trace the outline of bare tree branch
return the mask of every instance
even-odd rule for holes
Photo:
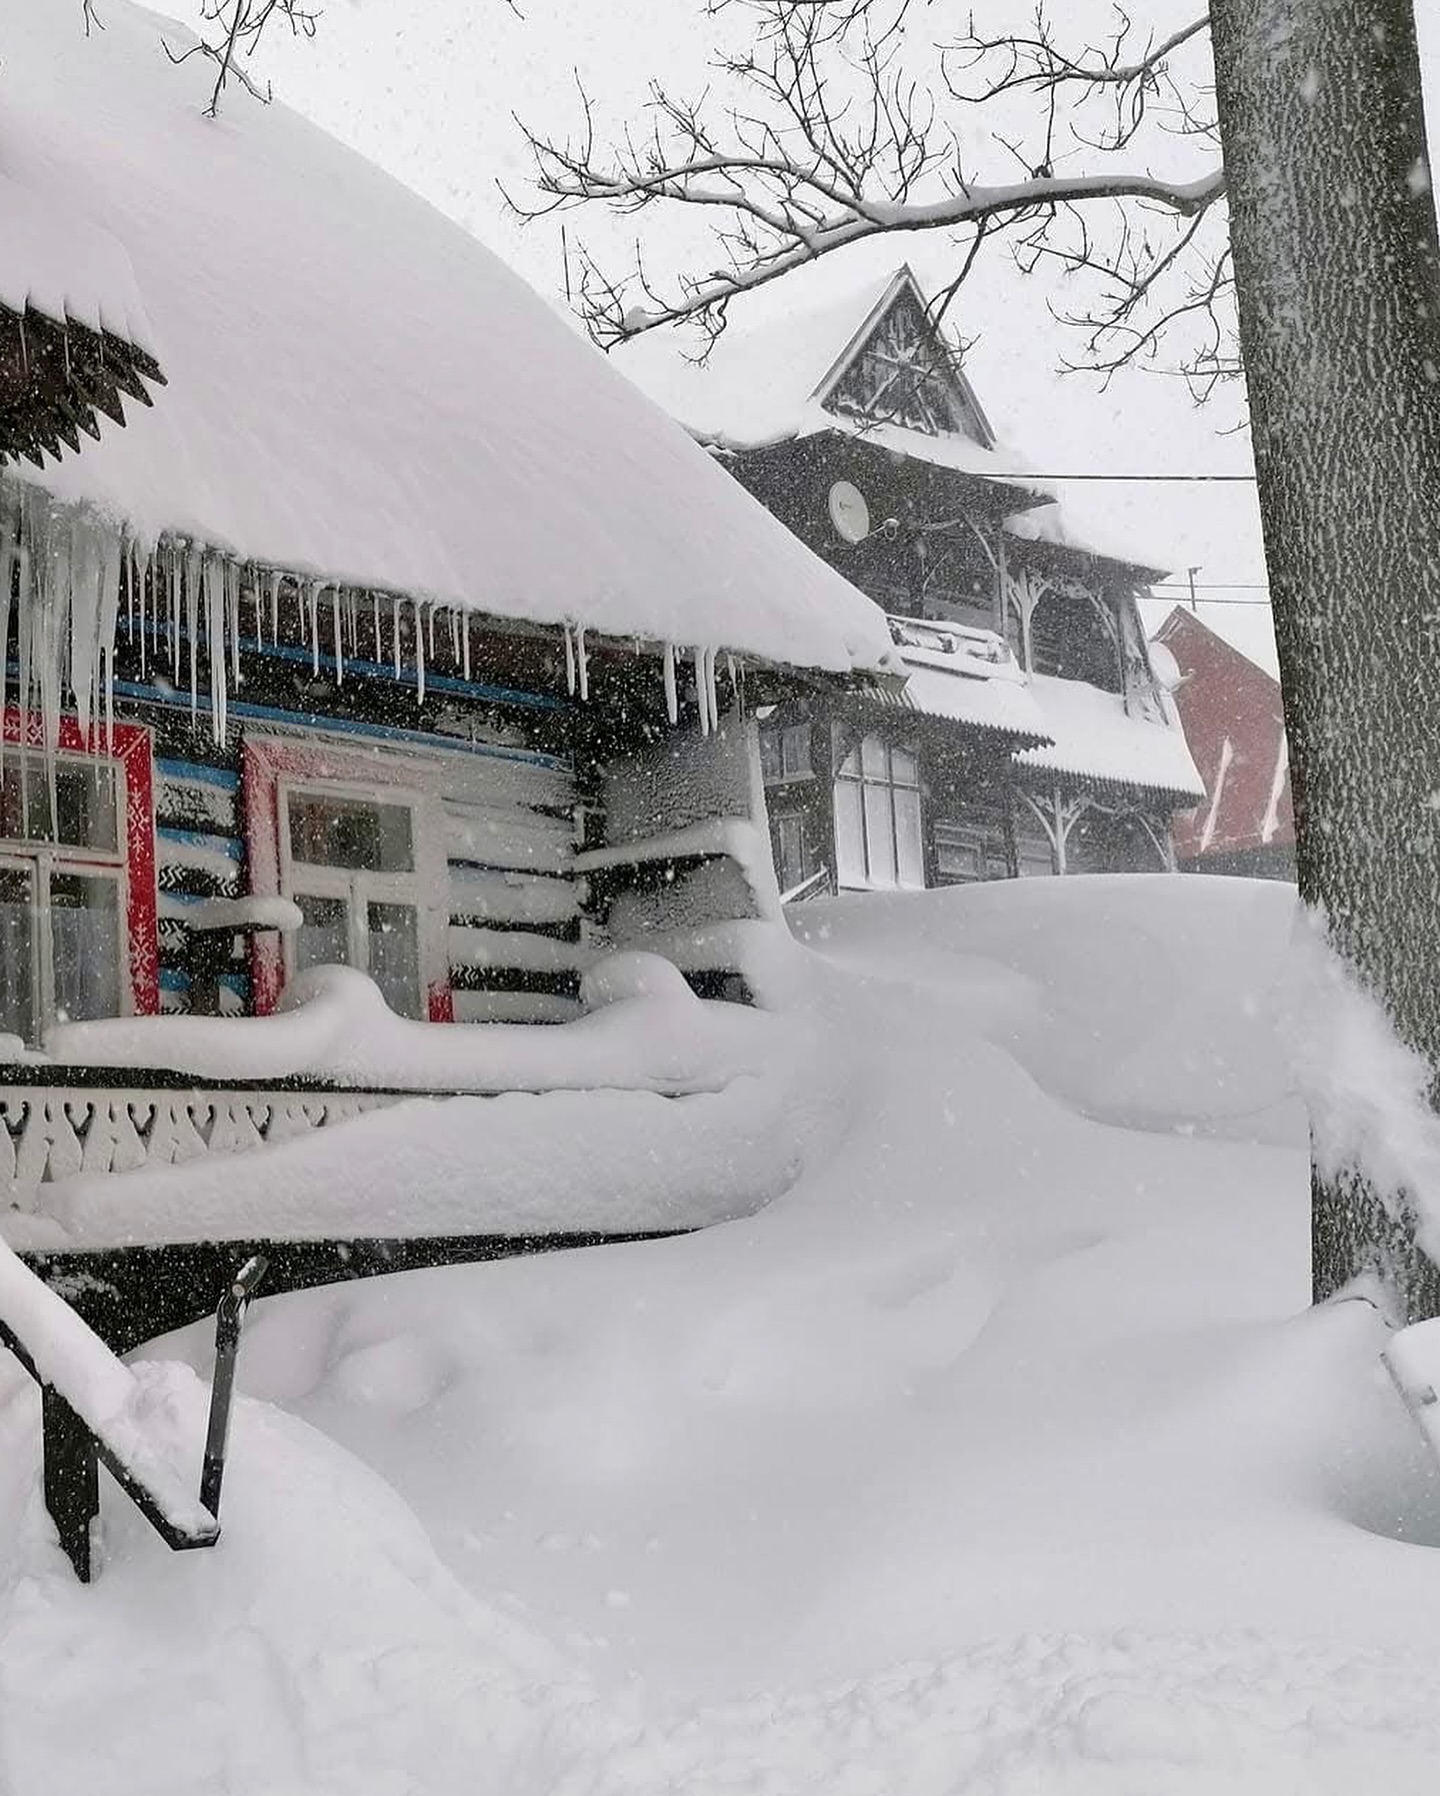
[[[506,200],[524,218],[595,204],[619,215],[686,208],[713,216],[718,265],[653,276],[639,242],[628,269],[609,268],[583,244],[576,249],[578,306],[594,338],[607,346],[663,324],[687,320],[716,335],[733,299],[853,243],[898,232],[945,233],[955,240],[960,274],[943,289],[938,309],[948,309],[983,245],[1004,236],[1022,269],[1049,263],[1087,283],[1091,298],[1067,317],[1084,331],[1086,364],[1102,371],[1154,356],[1163,337],[1184,336],[1180,365],[1203,386],[1227,368],[1229,267],[1219,226],[1225,190],[1206,54],[1206,17],[1164,34],[1144,33],[1119,5],[1104,40],[1066,45],[1040,4],[1023,29],[998,35],[979,32],[972,20],[952,38],[934,35],[935,0],[705,0],[708,15],[737,15],[743,47],[716,55],[716,84],[693,100],[655,83],[645,122],[602,142],[593,97],[580,86],[581,127],[563,141],[521,125],[535,160],[533,201]]]
[[[214,63],[216,75],[206,115],[216,117],[224,90],[232,76],[252,96],[267,104],[272,96],[268,84],[262,88],[242,64],[252,55],[268,24],[276,17],[283,18],[296,36],[314,37],[319,13],[298,0],[201,0],[200,15],[205,32],[196,43],[177,53],[162,39],[167,56],[178,65],[198,55]],[[83,0],[88,12],[95,0]]]

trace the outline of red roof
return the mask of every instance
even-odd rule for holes
[[[1280,683],[1183,609],[1174,609],[1155,637],[1174,657],[1182,677],[1174,694],[1190,751],[1206,787],[1207,799],[1190,814],[1174,819],[1175,852],[1182,861],[1294,843],[1294,825]]]

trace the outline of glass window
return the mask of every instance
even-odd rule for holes
[[[297,972],[319,965],[349,964],[351,958],[349,904],[345,898],[298,893],[295,899],[302,913],[302,925],[295,938],[295,963]]]
[[[308,788],[285,790],[282,835],[290,850],[283,885],[301,908],[303,923],[291,950],[294,972],[324,964],[349,964],[370,975],[395,1013],[418,1018],[426,1015],[426,994],[421,963],[421,895],[416,870],[417,819],[414,801]]]
[[[398,1014],[417,1018],[422,1016],[418,911],[413,905],[391,902],[370,902],[367,908],[368,958],[370,974],[385,996],[390,1008]]]
[[[290,853],[293,860],[312,865],[381,872],[410,872],[415,867],[411,810],[408,805],[373,801],[319,792],[291,792],[288,799]]]
[[[7,755],[0,770],[0,837],[18,841],[42,842],[109,853],[118,853],[119,833],[115,768],[110,763],[55,756],[48,768],[43,757],[27,754],[23,757]]]
[[[784,780],[812,777],[812,767],[810,747],[811,728],[808,722],[784,727],[761,729],[761,757],[762,775],[767,783],[777,783]]]
[[[912,747],[890,744],[880,736],[868,735],[842,762],[834,788],[834,801],[837,879],[841,886],[921,888],[925,885],[925,860],[918,758]]]
[[[52,871],[49,880],[50,929],[53,960],[54,1010],[56,1021],[81,1021],[117,1015],[121,1008],[120,971],[120,883],[117,875]]]
[[[37,1035],[37,976],[36,972],[37,924],[35,901],[35,870],[31,867],[0,865],[0,1033],[13,1034],[32,1042]]]
[[[0,756],[0,1030],[37,1045],[50,1023],[91,1020],[121,1014],[129,995],[125,942],[125,873],[121,824],[122,775],[115,761],[67,753],[50,756],[8,745]]]

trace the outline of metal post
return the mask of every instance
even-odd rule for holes
[[[97,1450],[91,1432],[66,1399],[50,1385],[41,1384],[42,1415],[43,1479],[45,1505],[55,1524],[61,1545],[81,1582],[91,1581],[91,1524],[99,1509]]]
[[[199,1501],[218,1521],[241,1326],[246,1308],[269,1264],[265,1256],[258,1253],[245,1262],[217,1306],[215,1366]]]

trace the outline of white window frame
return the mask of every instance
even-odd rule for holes
[[[920,783],[919,756],[915,747],[870,733],[855,742],[836,770],[834,801],[836,805],[835,854],[838,885],[844,889],[905,890],[925,889],[924,806]],[[901,872],[901,850],[895,795],[897,791],[915,792],[920,864],[917,878],[905,878]],[[838,818],[840,788],[851,787],[858,793],[863,871],[846,865]],[[894,877],[876,875],[877,856],[872,839],[871,806],[865,801],[869,792],[881,792],[885,795],[883,807],[889,819],[889,852],[896,870]],[[898,780],[894,773],[894,756],[897,751],[909,756],[914,766],[914,779]],[[867,746],[883,755],[884,772],[880,775],[865,770]]]
[[[33,874],[31,972],[37,1034],[42,1036],[57,1018],[53,920],[50,885],[55,874],[111,879],[116,885],[115,967],[120,1016],[133,1014],[134,1004],[126,950],[129,909],[129,855],[125,816],[126,771],[119,757],[54,751],[55,766],[68,763],[91,769],[101,765],[109,771],[114,809],[114,850],[58,843],[42,838],[0,836],[0,868]],[[0,778],[6,765],[20,764],[23,772],[37,764],[44,768],[43,752],[6,744],[0,748]]]
[[[368,787],[353,783],[295,776],[278,780],[276,798],[281,894],[292,899],[308,896],[340,900],[346,904],[349,965],[370,973],[369,904],[392,903],[412,907],[416,916],[418,960],[415,1014],[422,1019],[427,1016],[434,953],[425,885],[422,843],[426,806],[425,794],[399,784]],[[380,872],[368,869],[349,869],[295,859],[291,851],[290,802],[292,795],[338,798],[344,802],[406,808],[410,817],[412,865],[408,872]],[[287,935],[284,950],[286,981],[295,978],[295,940]]]

